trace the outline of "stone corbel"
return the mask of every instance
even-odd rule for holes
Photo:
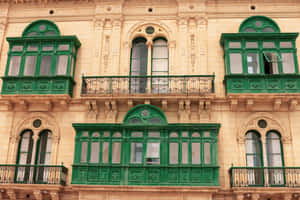
[[[60,107],[64,110],[67,110],[68,108],[68,102],[65,100],[61,100],[59,103]]]
[[[151,101],[150,100],[146,100],[145,99],[144,104],[149,105],[151,104]]]
[[[17,198],[16,199],[16,194],[14,190],[7,190],[6,192],[9,197],[10,200],[16,200]]]
[[[28,109],[28,105],[27,101],[23,100],[20,100],[19,103],[21,107],[22,110],[27,110]]]
[[[10,111],[12,111],[14,107],[13,103],[10,101],[6,101],[2,103],[5,103],[3,104],[7,106],[7,110]]]
[[[53,106],[52,102],[50,100],[46,100],[48,101],[45,101],[45,105],[46,105],[48,111],[51,111]]]
[[[289,110],[291,111],[295,111],[296,109],[296,105],[297,107],[298,101],[296,99],[292,99],[291,101],[290,99],[289,106]]]
[[[248,111],[252,111],[254,103],[254,100],[252,99],[247,99],[246,104],[246,110]]]
[[[96,19],[98,18],[94,19],[94,26],[96,30],[102,30],[104,26],[104,20],[102,19]]]
[[[105,110],[106,120],[113,123],[116,121],[117,113],[117,105],[116,101],[105,101]]]
[[[41,191],[39,190],[35,190],[34,189],[33,194],[36,200],[42,200],[43,198],[42,199],[43,196]]]
[[[132,108],[133,106],[133,101],[132,100],[128,100],[127,103],[128,109]]]
[[[191,104],[190,100],[186,100],[185,103],[185,110],[188,117],[189,120],[191,116]]]
[[[237,194],[236,196],[236,200],[244,200],[244,195],[242,194]]]
[[[171,48],[175,48],[176,46],[176,41],[174,40],[168,42],[168,47]]]
[[[281,103],[282,103],[281,99],[275,99],[273,105],[273,110],[275,111],[279,111],[280,109]]]
[[[162,100],[161,104],[162,102],[162,109],[163,111],[167,111],[168,105],[167,104],[167,100]]]
[[[88,100],[90,101],[86,101],[88,116],[88,118],[93,119],[95,119],[96,121],[98,113],[98,108],[96,100]]]
[[[259,200],[260,196],[260,194],[252,194],[251,197],[252,197],[251,200]]]
[[[59,200],[59,193],[56,191],[52,191],[50,192],[51,200]]]
[[[236,99],[232,99],[230,102],[230,107],[232,111],[236,111],[238,106],[238,100]]]
[[[284,200],[292,200],[292,194],[284,194]]]
[[[178,25],[183,26],[181,25],[185,25],[185,27],[188,23],[188,17],[179,17],[177,20]]]

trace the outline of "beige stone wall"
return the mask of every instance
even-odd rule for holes
[[[300,19],[299,15],[300,5],[297,0],[248,1],[225,0],[227,1],[209,0],[186,1],[182,0],[155,0],[151,1],[133,0],[119,1],[77,1],[73,2],[61,1],[42,3],[35,2],[21,3],[4,3],[0,0],[0,76],[4,76],[6,65],[8,47],[5,37],[19,37],[29,23],[39,19],[48,19],[54,21],[58,26],[62,35],[76,35],[82,43],[78,55],[76,66],[74,95],[68,104],[67,109],[63,110],[55,106],[48,112],[42,112],[45,116],[55,120],[54,126],[59,136],[57,150],[50,163],[57,164],[63,163],[69,169],[68,184],[70,184],[74,154],[75,132],[71,123],[121,123],[126,113],[130,107],[127,100],[117,101],[117,114],[112,117],[107,116],[105,103],[108,99],[94,99],[97,103],[98,108],[97,118],[89,118],[86,100],[80,97],[81,85],[81,75],[129,75],[129,68],[130,48],[133,37],[139,27],[149,24],[163,29],[172,49],[170,56],[169,74],[216,74],[215,85],[216,96],[211,99],[211,106],[209,111],[199,113],[199,99],[191,100],[191,113],[180,120],[178,105],[178,100],[186,100],[182,96],[178,99],[169,101],[165,113],[170,123],[188,122],[193,123],[220,123],[221,127],[218,139],[218,160],[220,167],[220,188],[225,191],[230,189],[229,175],[228,170],[231,166],[246,166],[244,145],[242,139],[248,125],[261,118],[268,120],[271,127],[279,128],[284,139],[283,145],[285,166],[300,166],[300,136],[299,131],[300,109],[298,105],[293,112],[288,109],[289,104],[285,100],[287,96],[280,96],[282,103],[280,109],[275,112],[272,100],[266,100],[261,96],[250,97],[255,101],[252,110],[246,106],[247,98],[235,97],[240,101],[234,111],[231,106],[231,100],[226,96],[223,82],[224,76],[223,50],[219,42],[222,33],[237,33],[240,23],[246,18],[253,15],[265,15],[275,20],[283,32],[300,32]],[[39,112],[31,112],[16,104],[11,110],[1,96],[0,101],[0,164],[15,163],[18,143],[18,135],[20,130],[16,127],[29,117],[40,116]],[[212,199],[211,191],[194,194],[193,192],[178,195],[171,192],[162,193],[136,193],[134,198],[143,200],[152,199],[183,199],[187,200],[200,199]],[[62,199],[96,199],[108,199],[115,200],[128,199],[133,196],[129,193],[101,193],[86,191],[77,194],[71,189],[61,196]],[[144,103],[147,98],[132,101],[134,105]],[[161,108],[162,103],[158,100],[149,102]],[[232,199],[230,195],[223,194],[218,199]],[[300,39],[298,38],[295,46],[300,47]],[[255,5],[257,10],[251,10],[250,5]],[[50,15],[48,10],[54,10],[54,14]],[[192,34],[194,38],[194,47],[191,41]],[[149,13],[147,8],[152,8],[153,12]],[[293,99],[299,99],[300,95],[296,95]],[[300,56],[297,52],[298,60]],[[258,130],[262,132],[267,130]]]

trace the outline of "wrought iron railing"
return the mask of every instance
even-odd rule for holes
[[[300,167],[233,167],[230,169],[231,181],[231,186],[234,187],[300,187]]]
[[[46,165],[0,165],[0,184],[7,183],[30,184],[43,184],[62,185],[66,185],[68,169],[65,167],[61,165],[62,166]]]
[[[104,95],[111,94],[109,95],[136,94],[183,94],[192,95],[207,94],[214,93],[214,75],[187,75],[177,76],[172,76],[99,76],[97,77],[93,76],[86,77],[82,76],[82,89],[81,94],[86,95]]]

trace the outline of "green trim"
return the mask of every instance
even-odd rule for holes
[[[60,34],[60,33],[59,29],[56,24],[51,21],[47,20],[37,20],[28,25],[24,30],[22,34],[23,37],[25,37],[29,34],[33,32],[40,36],[47,36],[47,33],[52,32],[53,32],[53,35],[55,35],[59,36]],[[41,27],[42,26],[44,27]],[[44,29],[41,29],[42,28]]]
[[[265,28],[271,28],[275,31],[273,32],[280,32],[280,29],[276,22],[270,18],[269,18],[265,16],[252,16],[244,20],[241,24],[239,28],[239,32],[244,32],[247,28],[251,28],[257,32],[263,32]],[[254,23],[259,22],[260,22],[259,26],[258,26]]]

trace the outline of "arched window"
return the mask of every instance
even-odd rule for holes
[[[39,148],[38,153],[38,157],[37,164],[43,164],[48,165],[50,164],[52,140],[52,134],[49,130],[45,130],[40,133],[40,135],[38,143],[39,143],[38,148]]]
[[[283,166],[282,149],[281,139],[280,135],[277,132],[271,131],[267,133],[266,142],[267,158],[268,162],[268,166],[273,167],[279,167]]]
[[[21,135],[21,139],[19,145],[19,151],[18,155],[19,155],[17,160],[17,164],[23,165],[27,164],[31,164],[33,149],[33,138],[32,140],[33,132],[30,130],[25,130]]]
[[[163,38],[158,38],[153,41],[152,54],[152,76],[168,76],[168,57],[169,59],[168,46],[167,41]],[[167,93],[168,91],[168,78],[161,77],[159,78],[153,78],[152,81],[152,93]]]
[[[169,56],[167,40],[164,38],[157,38],[153,40],[152,49],[148,51],[148,48],[146,44],[148,40],[140,37],[133,40],[132,45],[131,53],[130,80],[130,93],[144,93],[148,92],[157,93],[164,93],[168,92],[168,60]],[[151,58],[151,62],[148,62],[148,57]],[[151,73],[148,69],[150,64]],[[150,79],[146,77],[150,75]]]
[[[131,61],[130,76],[132,77],[130,80],[130,92],[133,93],[144,93],[146,92],[147,82],[147,78],[144,76],[147,76],[147,71],[148,53],[148,49],[146,43],[146,39],[144,38],[136,38],[132,43]]]
[[[262,166],[262,150],[260,136],[257,132],[251,131],[246,134],[246,156],[247,166],[252,167],[258,167]]]

